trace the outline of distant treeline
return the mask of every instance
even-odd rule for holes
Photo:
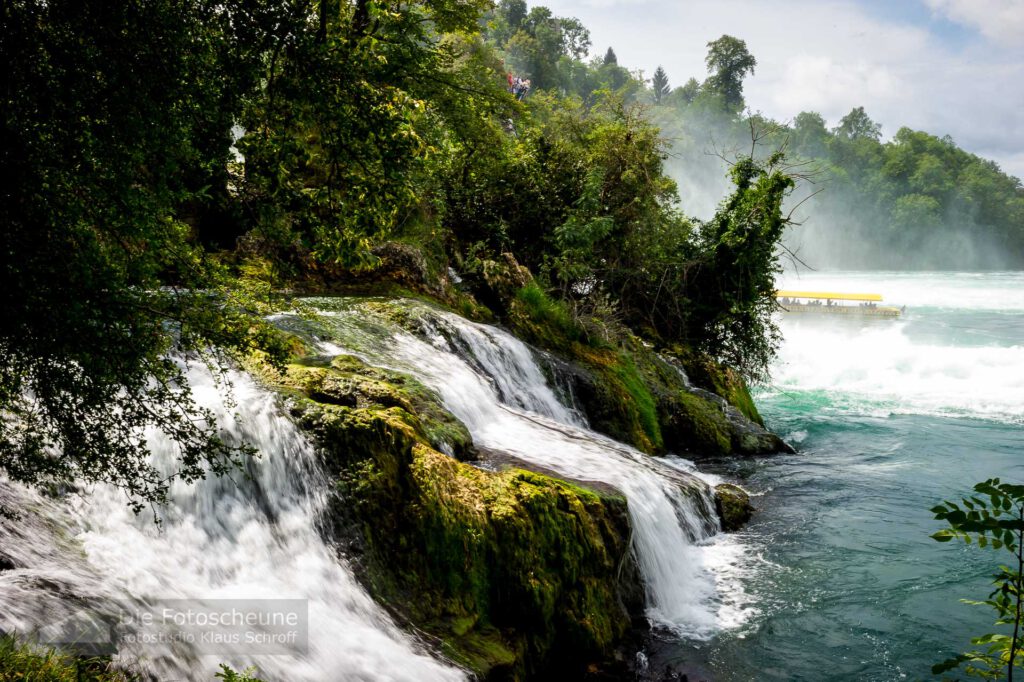
[[[750,149],[752,125],[764,155],[784,145],[792,160],[810,161],[800,171],[811,179],[796,194],[793,203],[819,188],[824,190],[798,212],[807,222],[786,238],[814,266],[883,267],[1024,268],[1024,192],[1020,180],[1003,172],[997,164],[960,149],[951,138],[901,128],[890,141],[881,142],[881,127],[860,107],[854,108],[832,129],[818,112],[800,112],[790,121],[776,121],[745,111],[743,80],[758,64],[742,40],[726,35],[708,44],[707,75],[702,81],[692,77],[673,88],[668,73],[660,66],[650,78],[620,66],[612,47],[586,60],[590,36],[575,18],[555,18],[546,7],[527,8],[523,0],[503,0],[490,17],[487,34],[519,72],[531,74],[537,87],[552,89],[587,103],[607,91],[618,92],[625,100],[650,104],[647,114],[670,142],[669,171],[678,181],[684,211],[710,216],[727,186],[723,159]]]

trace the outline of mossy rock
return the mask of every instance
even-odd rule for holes
[[[664,451],[662,434],[657,402],[629,355],[609,349],[597,349],[580,346],[574,351],[575,362],[570,364],[574,386],[573,392],[587,416],[592,428],[622,442],[629,443],[641,451],[656,454]]]
[[[716,456],[729,454],[733,449],[731,425],[722,410],[712,402],[693,394],[680,391],[673,399],[671,413],[665,416],[666,437],[675,449],[704,456]]]
[[[750,503],[749,494],[739,486],[727,483],[715,486],[716,509],[721,521],[722,529],[728,532],[736,531],[742,528],[750,519],[755,510]]]
[[[596,490],[517,467],[495,472],[474,467],[439,451],[442,442],[462,454],[475,453],[464,426],[443,409],[437,396],[407,376],[370,367],[351,356],[340,356],[328,363],[314,361],[289,366],[277,385],[293,396],[293,413],[302,427],[311,433],[334,485],[325,530],[342,547],[368,587],[397,617],[438,639],[443,654],[485,679],[518,679],[556,674],[573,676],[609,654],[631,624],[623,593],[637,591],[635,584],[621,590],[622,575],[633,576],[627,500],[612,490]]]
[[[734,453],[761,454],[791,450],[782,440],[766,431],[742,376],[733,370],[680,346],[661,354],[627,331],[621,329],[615,346],[587,339],[581,328],[575,324],[564,305],[547,297],[534,281],[524,286],[507,306],[506,322],[525,340],[557,356],[550,373],[558,373],[569,379],[572,393],[593,429],[648,453],[691,452],[705,457]]]
[[[377,411],[390,408],[401,409],[403,423],[410,425],[417,434],[433,447],[463,460],[470,460],[476,457],[470,434],[462,423],[441,406],[438,396],[416,380],[401,373],[370,367],[354,356],[340,355],[333,358],[327,366],[316,360],[309,364],[291,364],[280,380],[284,386],[303,395],[316,403]]]
[[[695,386],[712,392],[722,397],[751,421],[764,428],[764,422],[755,405],[745,381],[734,369],[723,365],[705,355],[678,347],[672,350],[682,363],[689,378]]]

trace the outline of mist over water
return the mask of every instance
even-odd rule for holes
[[[842,191],[825,185],[822,194],[802,205],[793,216],[799,224],[789,227],[783,239],[784,245],[804,263],[817,269],[896,269],[930,271],[949,269],[968,269],[980,271],[996,271],[1017,266],[1020,255],[1011,253],[999,239],[977,226],[936,227],[926,230],[927,237],[922,237],[923,228],[912,232],[889,224],[887,220],[859,213],[854,199],[842,196]],[[792,207],[818,186],[803,186],[787,201],[786,208]]]
[[[722,680],[821,680],[826,669],[830,680],[894,680],[930,678],[930,666],[969,648],[970,637],[993,631],[993,617],[987,609],[960,604],[959,599],[984,599],[991,573],[1001,558],[991,551],[932,541],[929,536],[940,527],[927,510],[942,500],[966,495],[974,483],[993,476],[1024,482],[1024,273],[806,273],[782,277],[780,289],[881,293],[887,305],[906,306],[905,315],[896,321],[880,319],[782,318],[784,341],[771,384],[755,396],[767,423],[798,448],[798,454],[758,460],[728,460],[717,464],[718,472],[738,477],[757,495],[755,520],[736,539],[744,548],[738,570],[759,614],[738,631],[729,632],[696,649],[697,666],[711,678]],[[653,649],[652,665],[693,668],[694,651],[670,645]]]
[[[654,114],[670,146],[664,170],[677,184],[681,208],[686,214],[705,221],[712,218],[721,202],[734,191],[727,161],[753,153],[759,159],[784,146],[794,174],[807,177],[800,180],[782,207],[795,221],[784,233],[782,243],[802,264],[817,270],[894,270],[917,271],[955,270],[996,271],[1021,267],[1019,220],[1011,225],[990,226],[979,213],[986,198],[947,200],[937,213],[901,224],[894,216],[894,207],[875,205],[887,201],[877,187],[855,178],[865,170],[838,162],[838,170],[822,158],[809,159],[792,147],[798,138],[792,130],[773,133],[752,146],[749,127],[699,111],[680,115]],[[880,177],[879,182],[898,182],[890,178]],[[908,189],[897,190],[894,186],[889,189],[898,194]],[[967,191],[953,181],[954,189]]]
[[[773,387],[765,391],[762,399],[784,399],[786,392],[794,390],[823,400],[823,409],[870,414],[912,414],[984,418],[1020,424],[1024,418],[1024,337],[1021,333],[1021,318],[1024,314],[1024,277],[1019,273],[938,273],[909,275],[897,273],[811,274],[783,276],[779,287],[788,290],[870,293],[883,293],[886,305],[905,306],[905,314],[897,320],[784,317],[781,326],[786,339],[775,367]]]

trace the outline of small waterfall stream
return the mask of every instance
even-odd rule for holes
[[[324,312],[333,336],[320,344],[327,354],[352,353],[371,363],[409,373],[438,392],[447,408],[467,425],[477,445],[504,452],[572,479],[598,481],[612,485],[626,495],[634,528],[634,546],[645,583],[648,615],[652,621],[685,637],[706,638],[745,619],[738,584],[723,589],[715,569],[731,560],[729,542],[709,542],[719,529],[711,489],[683,460],[654,458],[587,429],[581,416],[558,401],[528,346],[504,331],[406,300],[401,306],[418,317],[423,332],[412,335],[359,306],[337,308],[334,302],[313,300],[313,306],[323,302],[333,310]]]
[[[164,599],[200,600],[209,608],[223,600],[308,599],[308,648],[299,640],[286,655],[254,655],[253,646],[221,642],[207,655],[187,641],[132,643],[123,638],[117,646],[119,660],[151,670],[161,680],[212,680],[219,663],[230,662],[239,668],[254,662],[267,680],[394,680],[446,682],[465,678],[462,672],[434,660],[390,620],[316,531],[325,487],[306,440],[282,414],[274,396],[256,386],[248,376],[231,372],[233,409],[206,368],[192,368],[188,374],[197,402],[213,410],[226,438],[256,444],[261,456],[231,478],[212,478],[193,484],[175,483],[159,529],[148,515],[133,516],[119,492],[102,486],[66,502],[49,500],[0,479],[0,492],[13,507],[34,512],[14,521],[0,519],[0,554],[16,567],[0,572],[0,630],[29,633],[83,613],[114,616],[149,611]],[[159,465],[170,473],[175,459],[175,445],[155,433],[149,440]]]
[[[358,583],[352,571],[317,532],[326,486],[307,440],[283,414],[277,398],[244,374],[229,371],[230,397],[204,366],[190,367],[187,375],[198,403],[212,411],[227,441],[255,444],[261,456],[230,477],[172,485],[170,505],[157,511],[164,521],[157,527],[148,514],[133,516],[120,492],[103,485],[58,499],[45,497],[0,478],[0,496],[7,507],[26,511],[20,519],[0,519],[0,631],[45,637],[48,626],[87,614],[95,624],[121,623],[109,636],[119,661],[165,680],[211,679],[222,661],[240,669],[255,663],[264,679],[438,681],[466,679],[464,672],[438,660],[401,630]],[[608,483],[626,494],[634,529],[634,548],[645,583],[649,619],[683,637],[704,638],[747,619],[737,577],[729,572],[739,546],[719,534],[710,487],[684,459],[654,458],[588,430],[584,415],[562,404],[549,386],[530,348],[505,332],[412,302],[399,304],[420,319],[422,330],[412,334],[356,302],[325,299],[325,312],[317,325],[321,346],[327,354],[352,353],[370,363],[409,373],[438,392],[446,406],[466,424],[477,444],[576,480]],[[250,646],[221,642],[211,650],[183,640],[133,641],[124,614],[152,613],[165,600],[191,600],[205,606],[229,600],[296,599],[308,610],[308,646],[298,641],[277,655],[261,655]],[[172,473],[177,447],[162,434],[148,435],[157,466]],[[282,326],[306,330],[309,321],[285,314],[276,318]]]

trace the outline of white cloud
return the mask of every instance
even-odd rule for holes
[[[901,91],[900,78],[887,67],[861,59],[851,62],[841,62],[824,55],[797,55],[788,61],[784,68],[781,78],[770,95],[773,102],[772,109],[778,111],[815,111],[823,113],[832,118],[845,113],[866,100],[891,99]]]
[[[973,27],[990,39],[1012,46],[1020,47],[1024,37],[1024,3],[1020,0],[925,0],[928,6],[952,21]]]

